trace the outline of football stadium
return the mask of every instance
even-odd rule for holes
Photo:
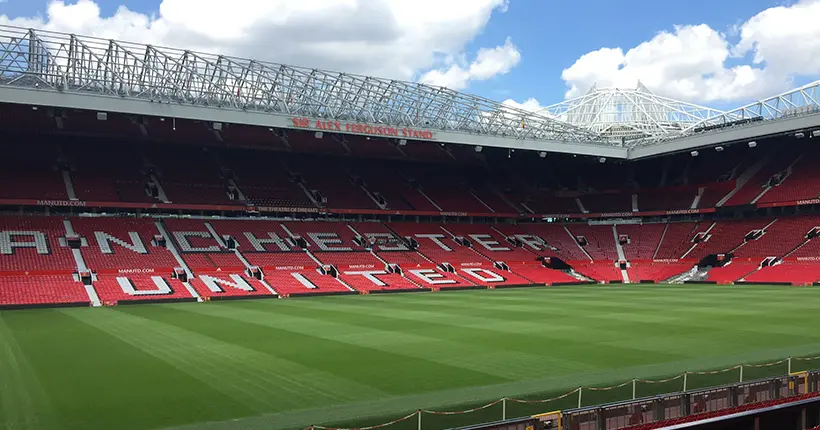
[[[50,31],[0,26],[0,128],[3,159],[0,184],[0,429],[568,429],[809,429],[820,425],[820,174],[816,165],[820,136],[820,80],[731,110],[719,110],[660,96],[645,88],[599,88],[536,112],[441,87]]]

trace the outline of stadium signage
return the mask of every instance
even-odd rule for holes
[[[143,269],[118,269],[117,273],[122,274],[132,274],[151,273],[155,273],[155,269],[151,268],[145,268]]]
[[[395,127],[374,125],[363,123],[326,120],[315,120],[305,117],[291,117],[293,127],[297,128],[310,129],[318,131],[341,132],[356,133],[379,136],[391,137],[422,140],[432,140],[435,134],[429,130],[401,127]]]
[[[75,207],[83,207],[87,206],[87,203],[83,201],[70,201],[48,200],[37,200],[35,205],[42,206],[52,206]]]
[[[318,208],[292,207],[282,207],[260,206],[249,206],[247,210],[251,212],[276,212],[299,213],[315,213],[320,212]]]
[[[666,215],[675,215],[694,214],[698,214],[703,212],[699,209],[684,209],[682,210],[672,210],[666,211]]]

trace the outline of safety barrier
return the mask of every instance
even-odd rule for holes
[[[560,409],[578,408],[622,401],[626,401],[669,393],[683,392],[740,383],[745,381],[792,375],[820,368],[820,355],[807,357],[790,357],[766,363],[744,363],[721,369],[704,371],[687,371],[677,375],[660,379],[634,379],[615,385],[603,387],[580,387],[554,397],[530,399],[524,398],[506,397],[478,406],[458,411],[440,411],[425,409],[420,409],[391,421],[371,426],[339,427],[312,425],[307,430],[370,430],[390,427],[401,428],[411,428],[408,424],[414,422],[412,428],[423,429],[426,422],[430,421],[430,427],[443,428],[474,424],[512,417],[530,416],[536,413],[532,408],[539,407],[540,411],[553,410],[549,415],[561,417]],[[435,418],[452,417],[466,417],[473,414],[477,415],[474,420],[443,421]],[[529,405],[530,412],[519,409],[510,411],[516,405]],[[546,405],[563,406],[546,409]]]

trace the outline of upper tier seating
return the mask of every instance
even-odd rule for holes
[[[789,165],[794,162],[797,158],[793,150],[787,147],[782,150],[775,153],[772,157],[768,158],[762,168],[725,203],[726,206],[749,204],[763,191],[773,175],[777,174],[786,170]]]
[[[655,189],[643,191],[638,193],[638,207],[640,211],[660,211],[690,209],[693,202],[698,192],[698,187],[693,187],[672,187],[665,189]]]
[[[304,178],[306,187],[310,190],[318,190],[327,201],[322,205],[330,208],[351,209],[380,209],[375,201],[367,195],[366,191],[353,182],[351,175],[341,167],[338,159],[330,158],[289,157],[286,162],[293,172],[299,174]]]
[[[697,207],[700,208],[711,208],[715,206],[734,189],[734,180],[721,183],[713,184],[706,186]]]
[[[403,170],[408,178],[415,180],[421,187],[421,191],[435,203],[441,211],[450,212],[462,212],[489,213],[495,211],[469,192],[469,180],[456,167],[417,165],[407,165]]]
[[[219,205],[236,205],[237,201],[229,197],[227,181],[223,178],[209,151],[198,151],[191,148],[155,148],[153,154],[149,157],[150,161],[159,167],[159,179],[167,197],[173,203],[199,203]]]
[[[96,217],[92,218],[78,217],[70,220],[76,234],[84,238],[87,244],[81,251],[86,265],[90,270],[100,273],[142,273],[153,272],[169,274],[179,264],[168,249],[157,244],[154,240],[160,233],[155,224],[156,220],[147,218],[110,218]]]
[[[628,193],[605,194],[590,194],[579,197],[585,209],[589,212],[594,213],[617,212],[622,212],[631,213],[633,208],[632,201],[632,193]]]
[[[79,282],[74,280],[71,275],[45,275],[27,276],[23,275],[13,276],[7,276],[3,273],[0,277],[0,309],[5,307],[58,304],[67,304],[90,305],[90,299],[83,285]]]
[[[542,193],[531,195],[523,203],[532,210],[541,214],[575,214],[582,213],[574,197],[560,197],[552,196]]]
[[[779,184],[770,189],[759,201],[760,203],[785,202],[820,198],[820,172],[815,164],[819,152],[813,148],[802,154],[800,158],[794,166],[790,174]]]
[[[39,145],[35,147],[30,145],[22,145],[15,142],[0,146],[3,156],[3,167],[0,171],[0,198],[7,199],[69,200],[62,173],[58,170],[57,159],[57,151],[55,145]]]
[[[85,201],[156,203],[158,200],[146,192],[148,180],[142,169],[143,160],[134,147],[126,145],[113,146],[102,142],[91,144],[76,143],[65,145],[67,154],[71,161],[72,168],[71,176],[74,189],[77,199]]]
[[[369,191],[380,194],[384,198],[387,209],[400,210],[430,211],[435,212],[439,211],[432,202],[411,185],[394,167],[381,162],[370,161],[366,162],[354,162],[351,170],[361,178]]]
[[[299,185],[289,176],[280,159],[273,154],[259,151],[252,152],[232,150],[219,152],[219,158],[224,168],[230,169],[240,190],[244,195],[247,201],[255,205],[262,206],[290,208],[316,208],[314,204]]]
[[[0,216],[0,273],[35,274],[70,274],[77,271],[77,266],[70,249],[61,245],[61,238],[66,237],[66,230],[62,218],[56,217],[19,216]]]

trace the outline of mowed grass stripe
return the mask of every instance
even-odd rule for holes
[[[820,333],[816,333],[820,288],[633,285],[569,287],[286,300],[151,305],[105,309],[75,309],[3,313],[9,335],[0,335],[15,342],[15,357],[28,363],[33,373],[18,380],[39,378],[43,396],[30,395],[36,404],[52,402],[57,428],[154,428],[198,422],[193,428],[226,429],[295,428],[315,423],[374,423],[420,408],[436,408],[526,394],[546,395],[584,385],[605,385],[626,380],[678,374],[684,370],[704,370],[795,355],[820,353]],[[8,362],[0,362],[0,375],[21,373]],[[14,422],[34,422],[28,411],[15,416]],[[11,418],[0,416],[0,428],[11,428]],[[142,418],[133,410],[152,411]],[[88,404],[94,404],[94,414],[87,414]]]
[[[576,370],[608,368],[652,362],[676,360],[683,357],[647,348],[636,349],[610,346],[610,356],[600,354],[600,347],[594,343],[595,335],[589,335],[593,328],[574,329],[572,333],[558,338],[552,336],[550,322],[540,325],[540,330],[525,330],[534,326],[532,321],[527,327],[520,322],[510,323],[504,320],[504,313],[488,314],[484,316],[463,316],[444,318],[440,317],[441,313],[427,310],[437,308],[433,306],[411,310],[396,311],[392,308],[383,308],[361,301],[357,303],[349,302],[340,307],[329,303],[324,306],[312,305],[318,318],[329,319],[338,323],[366,327],[383,325],[388,326],[402,326],[447,341],[489,346],[497,350],[540,355],[565,360],[562,367]],[[497,368],[497,363],[490,361],[483,363],[488,369]],[[532,369],[531,373],[538,374],[538,369]],[[285,307],[284,311],[296,311]],[[469,356],[463,355],[464,359],[469,360]]]
[[[498,376],[497,382],[533,376],[538,366],[544,366],[554,369],[579,370],[577,364],[555,357],[536,354],[529,350],[518,351],[503,348],[476,335],[481,333],[475,329],[463,330],[456,326],[430,325],[420,321],[411,325],[400,319],[391,320],[386,318],[365,315],[358,312],[333,314],[333,318],[328,319],[332,313],[325,310],[310,312],[315,318],[304,317],[305,313],[282,306],[277,307],[277,321],[284,319],[286,324],[266,320],[271,318],[264,305],[249,301],[242,303],[243,314],[226,311],[222,305],[193,308],[187,307],[191,311],[234,318],[241,316],[245,321],[263,325],[278,324],[278,328],[309,336],[328,338],[350,344],[400,355],[410,359],[436,362],[451,367],[476,371],[484,375],[484,380],[491,380],[491,376]],[[510,366],[498,366],[499,359],[515,358]],[[450,377],[448,386],[461,385],[458,380]],[[397,320],[403,324],[404,330],[395,329]]]
[[[502,378],[457,367],[450,366],[419,358],[412,358],[380,350],[334,340],[332,333],[347,330],[342,326],[337,326],[322,337],[290,331],[275,327],[243,322],[233,319],[203,315],[197,312],[197,308],[188,307],[184,310],[175,309],[160,313],[152,313],[149,317],[181,326],[193,331],[198,331],[204,335],[228,341],[278,357],[301,363],[318,371],[330,373],[348,381],[348,384],[364,384],[379,390],[380,394],[409,394],[442,389],[454,384],[478,385],[484,381],[503,382]],[[405,376],[395,369],[414,375],[412,383],[408,384]],[[131,308],[131,312],[142,312],[136,308]],[[214,307],[227,304],[214,303]]]
[[[231,402],[216,392],[212,392],[177,370],[114,337],[64,314],[80,315],[84,313],[102,315],[99,309],[74,309],[67,311],[53,309],[7,312],[1,315],[16,338],[37,378],[25,378],[29,387],[36,387],[39,379],[48,404],[37,404],[35,415],[53,411],[53,421],[40,428],[71,429],[102,428],[139,429],[191,422],[191,416],[198,416],[205,420],[222,420],[230,417],[214,406]],[[205,397],[203,402],[191,402],[197,392]],[[0,415],[0,428],[11,428],[4,419]],[[245,408],[244,414],[253,413]]]
[[[13,331],[8,327],[2,314],[0,314],[0,416],[5,417],[0,421],[1,425],[5,420],[5,428],[19,430],[30,430],[48,428],[54,423],[53,412],[35,371],[16,340]]]
[[[312,369],[265,354],[251,348],[246,348],[235,342],[226,342],[193,330],[144,316],[157,314],[168,315],[176,311],[157,307],[122,307],[110,312],[105,318],[105,323],[98,325],[102,330],[167,363],[182,372],[221,392],[253,413],[281,410],[304,406],[303,398],[312,398],[316,405],[339,398],[329,393],[329,389],[339,392],[348,401],[356,400],[355,396],[347,397],[350,392],[360,392],[365,396],[377,396],[381,393],[365,386],[334,378],[332,374],[320,374]],[[306,372],[315,374],[310,378],[298,378]],[[237,330],[234,335],[239,338],[247,334]],[[213,324],[205,323],[202,329],[213,328]],[[85,320],[91,324],[98,324],[97,320]],[[134,310],[145,315],[133,315]]]
[[[254,309],[251,301],[245,301],[241,312],[236,312],[233,306],[216,305],[193,308],[187,306],[187,310],[209,316],[228,318],[247,323],[276,328],[303,335],[330,339],[335,341],[403,356],[409,360],[415,359],[434,362],[484,373],[484,381],[492,375],[499,376],[499,382],[520,377],[522,373],[510,374],[516,369],[508,368],[499,368],[491,363],[473,364],[470,359],[498,352],[496,348],[483,344],[478,344],[461,341],[455,343],[451,339],[443,340],[433,336],[425,336],[412,332],[386,328],[382,321],[378,321],[374,324],[350,324],[344,321],[338,323],[326,320],[327,312],[322,312],[322,319],[305,317],[303,312],[281,312],[286,308],[277,307],[277,317],[272,317],[270,310],[264,306]],[[521,361],[535,363],[539,357],[518,357]]]

